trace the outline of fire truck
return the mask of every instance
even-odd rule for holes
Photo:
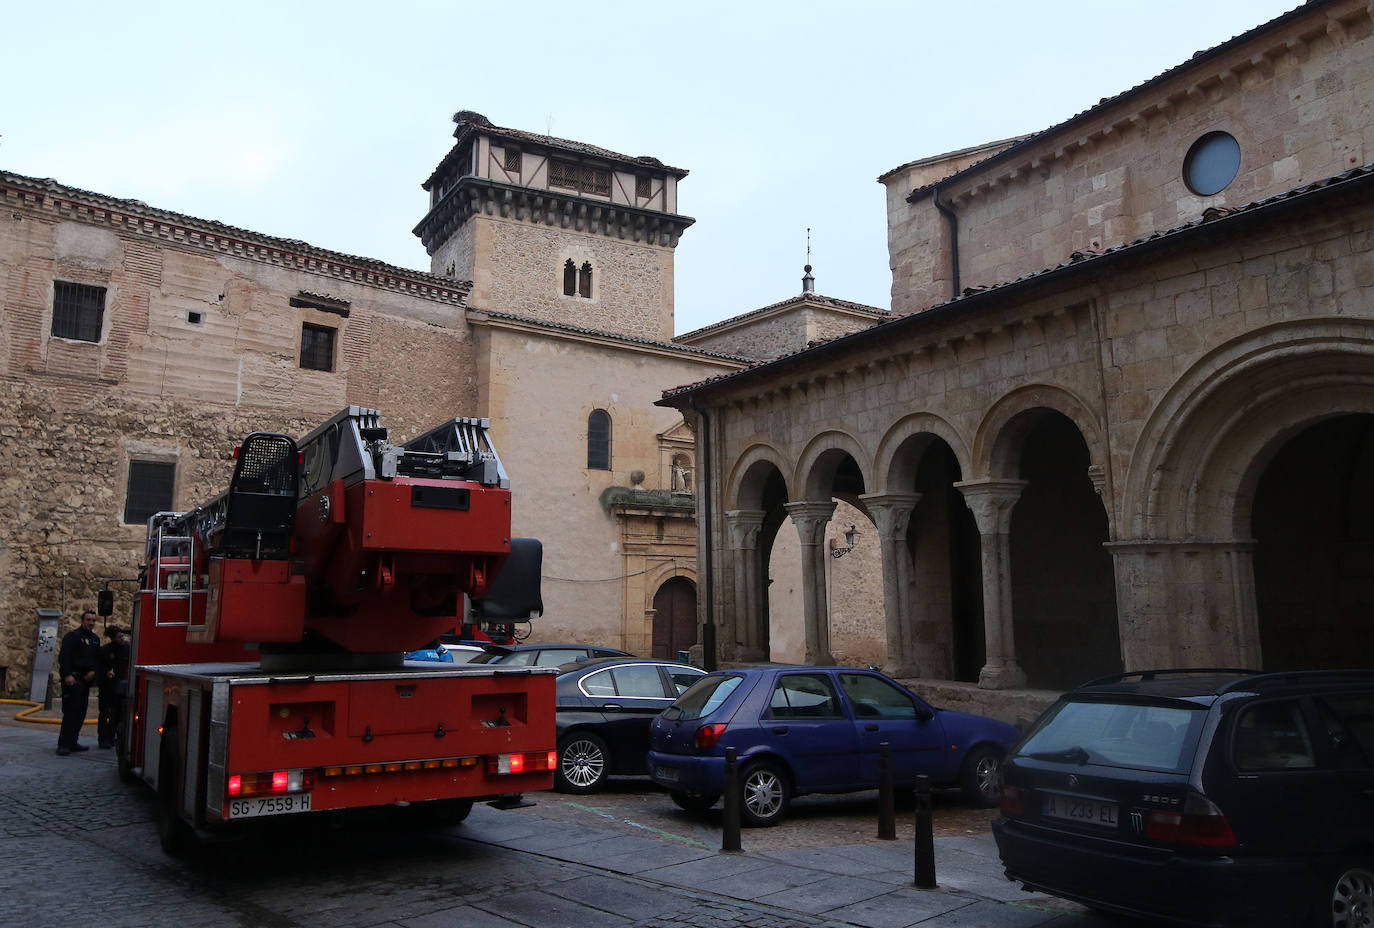
[[[289,814],[319,815],[369,807],[407,807],[425,821],[461,822],[476,800],[500,801],[552,786],[555,765],[554,671],[537,668],[408,662],[401,656],[458,627],[495,630],[541,614],[539,541],[511,538],[511,487],[483,419],[455,418],[401,445],[392,444],[376,410],[351,406],[301,438],[255,431],[236,449],[233,475],[225,493],[188,512],[162,512],[150,517],[132,632],[133,669],[118,750],[119,773],[126,782],[144,782],[156,792],[159,836],[166,852],[179,853],[194,837],[235,830],[246,820]]]

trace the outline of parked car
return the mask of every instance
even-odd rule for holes
[[[1031,889],[1072,899],[1097,908],[1183,924],[1347,928],[1374,926],[1374,671],[1319,671],[1286,673],[1168,670],[1122,674],[1077,687],[1045,711],[1003,766],[1005,788],[994,832],[1007,876]]]
[[[478,662],[514,665],[559,666],[573,661],[607,657],[634,657],[628,652],[614,648],[573,644],[530,644],[509,646],[492,646],[487,649],[488,653]]]
[[[785,817],[791,798],[806,793],[840,793],[877,788],[880,744],[890,743],[894,784],[910,788],[921,773],[930,776],[933,786],[959,786],[974,805],[996,805],[1000,790],[999,767],[1004,753],[1020,734],[1014,726],[989,718],[934,707],[892,679],[876,671],[839,667],[768,666],[715,672],[701,679],[653,723],[649,761],[652,780],[668,788],[675,803],[687,810],[709,809],[722,794],[726,747],[736,748],[742,787],[742,823],[752,826],[770,826]]]
[[[683,664],[634,658],[598,659],[566,665],[556,680],[556,716],[558,763],[554,779],[557,790],[573,793],[590,793],[602,789],[609,775],[646,773],[650,722],[704,674],[703,670]]]

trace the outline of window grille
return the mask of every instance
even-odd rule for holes
[[[56,337],[98,342],[101,334],[106,288],[60,281],[55,281],[52,322],[52,335]]]
[[[336,330],[332,328],[303,322],[302,326],[300,364],[300,368],[324,371],[332,371]]]
[[[175,463],[132,460],[129,466],[123,522],[127,524],[144,524],[154,513],[173,510],[173,495],[175,475]]]
[[[573,261],[569,258],[565,263],[563,273],[563,293],[567,296],[572,296],[576,295],[577,283],[577,270]]]
[[[611,470],[611,418],[604,409],[595,409],[588,417],[588,469]]]
[[[521,152],[517,149],[510,147],[504,148],[504,170],[508,173],[519,175],[522,169],[522,161]]]
[[[551,160],[549,167],[549,182],[551,186],[563,187],[597,195],[609,197],[611,192],[610,171],[607,169],[561,161]]]
[[[636,198],[645,199],[652,197],[653,193],[652,186],[652,178],[645,176],[636,177]]]
[[[585,298],[591,298],[592,294],[592,267],[590,262],[584,262],[579,272],[578,279],[578,296]]]

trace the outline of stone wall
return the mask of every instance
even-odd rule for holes
[[[476,323],[489,364],[484,365],[479,406],[492,418],[492,434],[511,478],[514,532],[543,540],[545,616],[533,623],[532,641],[572,640],[635,649],[645,640],[644,623],[654,590],[647,589],[649,604],[630,594],[631,574],[643,569],[652,552],[645,549],[640,529],[625,525],[599,501],[609,488],[639,486],[648,491],[672,489],[658,437],[682,424],[678,411],[652,405],[668,385],[699,380],[739,366],[682,352],[625,343],[615,350],[591,337],[556,330],[523,328],[498,320]],[[593,409],[604,409],[611,417],[611,470],[587,469],[587,421]],[[659,551],[680,550],[682,539],[665,538]],[[670,534],[691,538],[694,529],[674,525]],[[642,484],[634,480],[636,470],[645,474]],[[635,551],[625,548],[635,537]]]
[[[785,481],[788,501],[805,499],[834,453],[851,458],[868,494],[910,490],[923,448],[936,441],[950,450],[961,486],[1003,482],[1014,501],[1036,423],[1052,412],[1084,448],[1086,464],[1060,452],[1046,462],[1077,482],[1073,506],[1085,519],[1070,533],[1061,528],[1064,501],[1046,500],[1014,510],[1006,523],[984,522],[979,531],[1024,533],[1009,549],[1011,577],[1003,588],[1016,596],[1058,597],[1054,624],[1099,630],[1114,612],[1120,659],[1126,667],[1260,664],[1249,522],[1254,486],[1275,451],[1306,428],[1333,417],[1374,412],[1374,175],[1362,171],[1346,182],[1194,227],[1160,240],[904,320],[815,349],[784,368],[766,368],[703,389],[716,433],[715,547],[728,551],[727,511],[761,508],[757,497],[744,496],[754,464],[775,466]],[[1015,559],[1033,554],[1044,570],[1090,536],[1090,517],[1103,520],[1111,565],[1064,565],[1055,580],[1015,581]],[[738,615],[733,561],[726,556],[716,579],[717,613],[725,623]],[[1019,635],[1049,635],[1042,608],[1006,618]],[[1365,565],[1351,563],[1342,582],[1359,583]],[[964,566],[978,576],[977,555]]]
[[[1014,154],[974,166],[941,184],[940,197],[958,216],[961,287],[991,286],[1060,264],[1076,251],[1097,251],[1198,219],[1207,208],[1235,208],[1374,161],[1374,120],[1369,119],[1368,102],[1374,95],[1374,26],[1365,3],[1347,2],[1323,5],[1258,38],[1176,68],[1146,90],[1140,88],[1017,147]],[[895,314],[920,310],[951,297],[949,228],[927,192],[908,204],[914,174],[900,169],[883,177],[888,187],[889,242]],[[1215,196],[1196,196],[1183,182],[1184,155],[1199,137],[1216,129],[1231,133],[1241,146],[1241,166],[1233,183]]]
[[[671,340],[673,333],[673,249],[490,216],[475,216],[435,255],[434,266],[439,269],[455,261],[457,277],[474,280],[469,303],[476,308],[654,340]],[[564,296],[564,263],[569,259],[579,268],[588,261],[593,267],[592,297]]]
[[[267,430],[299,435],[350,403],[380,408],[394,438],[402,440],[452,416],[477,413],[477,369],[458,288],[419,293],[430,281],[400,287],[395,276],[293,243],[301,259],[283,259],[284,243],[259,237],[268,260],[258,259],[242,234],[231,248],[187,218],[160,214],[157,222],[126,221],[110,212],[81,212],[57,197],[28,198],[9,187],[5,220],[0,222],[0,456],[6,518],[0,521],[0,665],[8,693],[27,692],[39,606],[63,609],[72,628],[81,610],[92,605],[103,578],[134,578],[143,552],[144,527],[122,522],[131,459],[175,463],[174,507],[188,508],[222,491],[232,471],[232,449],[251,430]],[[102,331],[95,343],[51,335],[54,279],[107,288]],[[301,326],[305,321],[337,329],[332,371],[305,370],[300,367]],[[346,308],[346,314],[290,305],[302,293],[328,296],[327,305]],[[131,585],[118,585],[117,622],[128,623]]]

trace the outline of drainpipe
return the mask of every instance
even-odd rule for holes
[[[711,480],[710,463],[711,459],[710,426],[709,414],[697,405],[694,397],[690,405],[698,415],[701,423],[702,449],[698,464],[697,485],[702,495],[702,509],[704,513],[704,531],[705,545],[704,558],[698,561],[705,564],[705,613],[702,629],[703,659],[704,669],[709,672],[717,670],[717,656],[716,625],[714,619],[714,587]]]
[[[951,277],[953,291],[951,295],[951,299],[957,299],[962,291],[960,280],[960,267],[958,247],[958,218],[955,212],[940,200],[940,188],[937,184],[932,187],[932,203],[941,214],[946,218],[949,229],[950,241]]]

